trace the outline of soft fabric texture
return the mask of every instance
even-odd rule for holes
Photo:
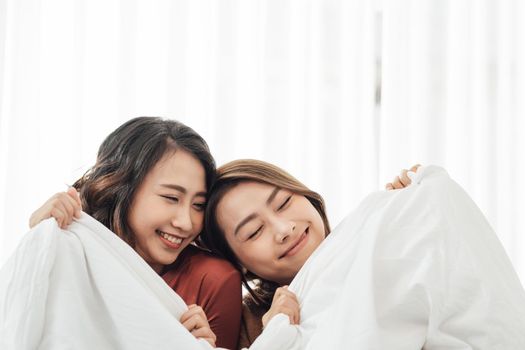
[[[216,346],[231,349],[236,349],[239,337],[242,309],[241,302],[242,298],[241,277],[239,272],[226,260],[218,258],[195,246],[190,245],[181,252],[174,263],[166,267],[161,276],[176,293],[184,300],[187,305],[196,304],[202,307],[208,319],[210,327],[217,337]]]
[[[177,321],[187,308],[180,297],[154,272],[137,253],[108,229],[85,213],[81,219],[69,226],[67,231],[60,230],[54,219],[44,221],[26,235],[14,254],[0,272],[0,349],[7,350],[42,349],[74,349],[78,350],[107,349],[211,349],[206,341],[196,339]]]
[[[249,349],[253,350],[334,349],[370,350],[470,349],[507,350],[525,349],[525,293],[499,241],[474,203],[439,167],[428,167],[419,170],[412,185],[401,191],[383,191],[372,194],[336,228],[310,258],[288,288],[297,293],[301,306],[301,324],[293,327],[282,313],[274,317]],[[0,348],[12,350],[31,349],[210,349],[209,343],[195,339],[177,320],[187,307],[180,298],[133,250],[101,224],[85,214],[81,219],[62,232],[53,219],[43,222],[26,235],[14,255],[0,271]]]
[[[411,186],[399,191],[383,191],[371,194],[330,235],[309,259],[288,288],[296,293],[301,305],[301,325],[289,326],[288,318],[281,314],[271,320],[264,331],[254,343],[251,349],[328,349],[377,350],[463,349],[510,350],[525,349],[525,294],[518,278],[498,239],[479,210],[466,194],[441,168],[431,166],[418,170]]]

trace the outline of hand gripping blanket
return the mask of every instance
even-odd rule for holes
[[[81,219],[69,226],[66,231],[61,230],[54,219],[44,221],[26,235],[13,255],[0,272],[0,350],[50,349],[57,350],[66,349],[85,350],[102,349],[212,349],[208,342],[197,340],[177,321],[187,307],[180,297],[156,274],[138,254],[119,238],[100,223],[86,214],[82,214]]]
[[[281,314],[273,318],[253,345],[253,349],[325,349],[380,350],[460,349],[513,350],[525,349],[525,293],[498,239],[477,207],[460,187],[439,167],[429,166],[418,171],[411,186],[399,191],[383,191],[371,194],[336,228],[310,258],[288,288],[296,293],[301,307],[301,325],[289,326],[288,318]]]

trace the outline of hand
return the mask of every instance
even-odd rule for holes
[[[300,324],[300,306],[295,294],[287,289],[287,286],[277,288],[273,298],[271,307],[269,311],[262,316],[263,329],[276,314],[282,313],[288,316],[291,324]]]
[[[421,165],[417,164],[410,168],[410,170],[404,169],[401,171],[400,175],[395,177],[392,183],[386,183],[385,187],[387,190],[400,189],[404,188],[411,184],[411,180],[408,176],[407,173],[410,171],[415,173]]]
[[[51,217],[55,218],[60,228],[65,229],[72,222],[74,218],[80,218],[82,208],[80,197],[75,188],[71,187],[66,191],[58,193],[53,196],[31,215],[29,222],[30,229],[42,221]]]
[[[180,321],[185,328],[195,337],[198,339],[203,339],[207,341],[215,349],[216,336],[213,332],[210,327],[206,316],[202,308],[194,304],[189,305],[189,309],[182,315]]]

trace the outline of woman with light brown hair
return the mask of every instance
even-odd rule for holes
[[[249,294],[244,300],[244,328],[240,345],[247,346],[257,337],[263,327],[276,313],[284,313],[288,315],[292,323],[299,323],[299,305],[295,296],[286,287],[311,255],[330,232],[330,228],[323,198],[282,169],[266,162],[246,159],[233,161],[220,167],[208,201],[205,219],[205,232],[200,238],[206,246],[232,263],[242,274],[242,281]],[[405,169],[392,183],[387,184],[387,189],[402,188],[411,183]],[[418,164],[410,170],[416,172]]]

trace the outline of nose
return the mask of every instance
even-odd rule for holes
[[[278,243],[283,243],[289,240],[289,237],[294,233],[296,225],[293,221],[282,218],[277,218],[279,219],[274,220],[273,226],[274,225],[275,238],[277,242]]]
[[[177,208],[177,209],[174,213],[172,219],[171,218],[171,223],[173,227],[177,228],[183,232],[190,232],[193,226],[193,224],[191,218],[190,207],[186,208],[186,206],[181,206]]]

